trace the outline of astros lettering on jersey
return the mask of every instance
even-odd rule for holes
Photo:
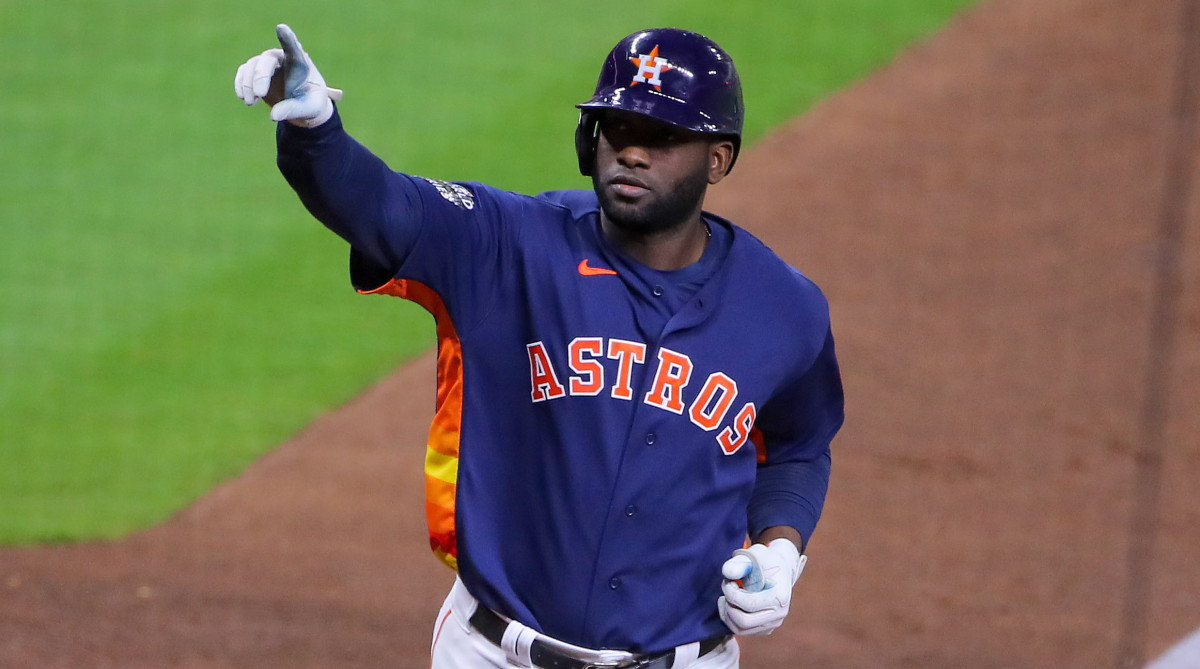
[[[635,395],[631,384],[634,367],[646,363],[646,343],[614,339],[606,342],[603,337],[575,337],[567,347],[569,367],[572,373],[566,386],[559,382],[558,375],[543,342],[535,342],[527,345],[530,367],[532,402],[540,402],[569,396],[598,396],[605,390],[605,369],[598,359],[607,358],[617,361],[615,378],[608,390],[611,398],[632,401]],[[692,379],[694,366],[689,356],[660,346],[649,390],[642,399],[646,404],[680,415],[685,414],[684,391]],[[687,416],[695,426],[707,431],[716,430],[729,412],[737,395],[737,383],[721,371],[713,371],[687,407]],[[749,401],[738,411],[732,423],[715,437],[725,455],[733,455],[748,440],[756,415],[755,405]]]

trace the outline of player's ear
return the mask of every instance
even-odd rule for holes
[[[708,155],[709,162],[708,167],[708,184],[716,184],[722,180],[732,166],[734,151],[734,145],[732,141],[725,139],[711,142]]]

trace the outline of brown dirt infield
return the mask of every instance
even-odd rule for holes
[[[787,624],[771,638],[743,640],[748,668],[995,667],[1136,667],[1200,625],[1200,262],[1194,163],[1200,27],[1193,0],[992,0],[960,14],[945,31],[752,147],[708,205],[753,230],[823,287],[831,300],[847,392],[848,423],[836,442],[831,495]],[[163,525],[117,542],[0,551],[0,667],[425,667],[433,616],[453,576],[427,552],[421,508],[421,456],[433,395],[433,363],[428,354],[309,428]]]

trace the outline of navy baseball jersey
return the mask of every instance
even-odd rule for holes
[[[704,214],[712,236],[700,261],[674,272],[649,269],[617,251],[600,232],[598,202],[592,191],[560,191],[529,197],[474,183],[450,183],[397,173],[347,135],[338,116],[314,130],[279,124],[279,167],[312,214],[351,244],[351,278],[357,290],[403,296],[422,303],[436,317],[439,349],[437,410],[425,463],[431,544],[483,604],[551,636],[580,646],[654,652],[728,632],[718,615],[722,561],[767,527],[787,524],[809,538],[823,507],[830,470],[830,442],[844,420],[842,390],[825,299],[817,287],[750,234],[720,217]]]

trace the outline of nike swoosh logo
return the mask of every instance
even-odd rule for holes
[[[586,276],[617,275],[617,272],[611,269],[603,268],[597,268],[589,266],[589,259],[585,259],[578,265],[578,271],[581,275]]]

